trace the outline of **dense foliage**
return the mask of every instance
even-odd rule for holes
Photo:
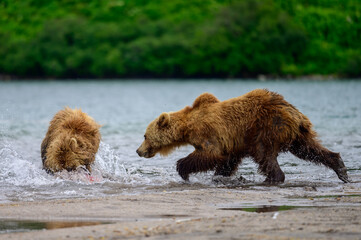
[[[0,74],[24,77],[54,77],[58,78],[93,77],[99,78],[116,77],[245,77],[263,74],[277,76],[319,74],[334,74],[352,77],[361,77],[361,1],[345,0],[170,0],[0,0]]]

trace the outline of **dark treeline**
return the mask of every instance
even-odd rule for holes
[[[276,76],[295,76],[316,74],[361,77],[361,1],[347,0],[164,0],[0,0],[0,74],[21,77],[79,78],[168,77],[193,78],[198,77],[252,77],[261,74]]]

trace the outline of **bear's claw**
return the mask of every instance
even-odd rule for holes
[[[178,160],[177,164],[177,168],[176,169],[178,173],[182,178],[183,180],[188,181],[189,179],[189,172],[187,171],[186,164],[184,164],[184,160],[183,159],[179,159],[181,160]]]
[[[340,168],[340,169],[336,171],[336,173],[339,179],[343,181],[345,183],[349,183],[351,182],[348,177],[346,168]]]
[[[178,169],[178,168],[177,166],[177,170],[179,174],[182,178],[183,180],[188,181],[189,179],[189,174],[185,172]]]

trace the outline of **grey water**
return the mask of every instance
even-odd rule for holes
[[[170,80],[141,80],[115,81],[99,80],[97,81],[42,81],[20,82],[0,82],[0,203],[9,202],[44,200],[64,198],[81,198],[102,197],[123,194],[132,194],[140,192],[175,191],[181,189],[196,189],[228,186],[226,181],[212,181],[212,172],[192,175],[189,183],[185,184],[176,172],[175,164],[178,159],[192,152],[192,147],[182,147],[166,157],[156,156],[150,159],[140,158],[135,151],[141,143],[147,125],[162,112],[177,111],[192,103],[197,96],[204,92],[214,93],[221,101],[238,96],[257,88],[266,88],[281,94],[301,111],[310,118],[324,145],[332,151],[340,152],[352,180],[361,181],[361,81],[344,80],[322,81],[284,81],[196,80],[192,81]],[[65,107],[80,108],[91,116],[99,123],[103,125],[101,129],[102,140],[93,169],[102,175],[102,181],[91,183],[60,178],[49,175],[43,170],[40,155],[40,146],[54,113]],[[292,155],[286,153],[279,156],[279,162],[286,176],[286,182],[282,187],[304,185],[315,182],[319,186],[339,188],[343,185],[333,171],[298,159]],[[228,182],[232,185],[241,175],[257,187],[265,178],[257,173],[257,166],[249,159],[245,159],[234,177]],[[235,184],[235,187],[242,187],[242,184]]]

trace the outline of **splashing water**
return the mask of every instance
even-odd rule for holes
[[[9,146],[3,144],[0,148],[0,181],[2,190],[0,194],[0,202],[8,200],[34,200],[46,198],[96,197],[121,193],[125,189],[136,187],[141,188],[145,186],[168,183],[162,177],[167,173],[163,171],[156,172],[156,170],[149,167],[144,167],[133,165],[125,166],[119,155],[115,154],[109,145],[101,142],[95,163],[90,174],[81,168],[73,172],[62,171],[52,175],[48,174],[42,168],[40,160],[36,165],[30,160],[25,159],[13,149]],[[162,179],[151,179],[152,174],[158,175]],[[145,178],[144,175],[150,175]]]
[[[16,186],[39,185],[49,184],[51,180],[47,176],[43,174],[41,168],[35,165],[31,162],[26,160],[10,147],[5,145],[0,147],[0,160],[1,158],[0,167],[0,181],[4,183],[9,184]]]

